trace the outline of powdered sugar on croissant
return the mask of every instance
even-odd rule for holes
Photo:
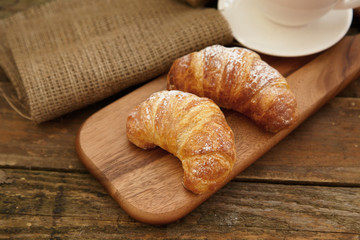
[[[258,54],[248,49],[236,47],[232,48],[228,48],[218,45],[214,45],[197,52],[192,53],[178,59],[174,62],[168,74],[167,79],[168,89],[171,90],[175,89],[193,93],[197,95],[210,98],[222,107],[233,109],[242,113],[247,116],[264,129],[271,132],[277,132],[294,124],[298,118],[298,113],[296,100],[285,78],[276,70],[263,61]]]
[[[195,193],[203,193],[213,191],[222,185],[232,170],[236,158],[235,153],[234,135],[231,129],[228,125],[222,112],[218,106],[211,100],[207,98],[201,98],[193,94],[183,92],[182,91],[162,91],[154,93],[146,100],[137,106],[130,114],[127,121],[127,135],[129,140],[139,147],[146,149],[158,146],[173,154],[181,160],[184,171],[184,187]]]

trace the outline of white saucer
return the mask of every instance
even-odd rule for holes
[[[319,52],[330,47],[339,41],[347,32],[351,24],[353,13],[352,9],[342,10],[333,10],[315,22],[305,26],[299,27],[287,27],[279,25],[269,20],[259,12],[259,10],[252,6],[253,0],[218,0],[218,8],[223,15],[227,20],[231,26],[234,38],[245,47],[252,49],[258,52],[274,56],[289,57],[303,56]]]

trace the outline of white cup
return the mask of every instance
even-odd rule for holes
[[[323,16],[333,9],[344,9],[355,8],[360,6],[360,0],[256,0],[256,5],[267,18],[278,24],[289,26],[293,27],[306,25],[310,23],[315,21]]]

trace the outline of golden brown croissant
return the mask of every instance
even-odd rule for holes
[[[154,93],[146,100],[140,104],[129,114],[127,122],[127,135],[129,140],[137,146],[144,149],[152,148],[158,146],[173,154],[181,160],[184,171],[184,178],[183,185],[189,190],[195,193],[203,193],[213,191],[222,184],[232,170],[236,158],[235,153],[234,135],[219,107],[211,100],[207,98],[201,98],[193,94],[173,90],[175,91],[162,91]]]
[[[258,125],[271,132],[276,132],[293,124],[297,121],[298,115],[296,99],[291,91],[287,82],[281,74],[262,60],[259,55],[252,51],[244,48],[228,48],[218,45],[214,45],[197,52],[192,53],[178,59],[174,62],[167,76],[167,83],[169,91],[175,89],[193,93],[197,95],[210,98],[222,107],[232,109],[242,113],[250,118]]]

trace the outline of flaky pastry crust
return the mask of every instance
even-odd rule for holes
[[[207,98],[202,98],[192,94],[173,90],[175,91],[162,91],[154,93],[146,100],[140,104],[129,114],[126,127],[128,139],[137,146],[144,149],[148,149],[158,146],[173,154],[181,160],[184,171],[184,179],[183,183],[186,188],[194,193],[199,194],[213,191],[222,185],[232,170],[236,157],[235,150],[234,135],[219,107],[211,100]]]
[[[199,96],[210,98],[222,107],[235,110],[245,115],[251,119],[259,126],[268,131],[275,133],[296,123],[298,119],[298,113],[296,99],[284,77],[275,69],[262,60],[259,55],[248,49],[236,47],[232,48],[227,48],[219,45],[215,45],[206,48],[198,52],[194,52],[178,59],[174,62],[167,76],[167,87],[170,91],[175,89],[188,92],[193,93]]]

